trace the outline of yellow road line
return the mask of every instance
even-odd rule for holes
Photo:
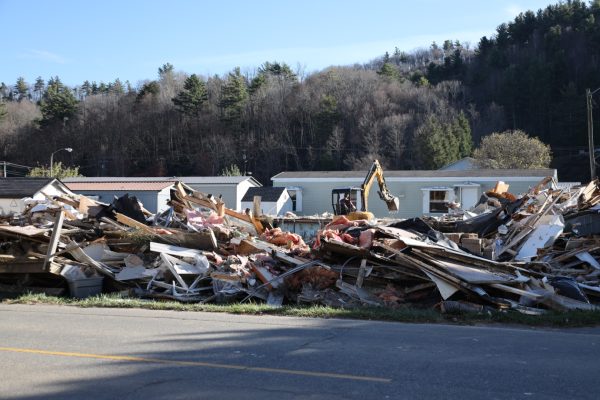
[[[0,351],[55,356],[98,359],[118,361],[123,361],[167,364],[181,366],[188,366],[214,368],[273,373],[317,377],[385,383],[390,383],[391,379],[375,377],[309,371],[246,366],[241,365],[213,363],[193,361],[183,361],[153,358],[148,358],[129,356],[109,355],[69,352],[52,351],[35,349],[4,347],[0,347]]]

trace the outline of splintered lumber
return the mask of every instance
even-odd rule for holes
[[[20,226],[0,225],[0,231],[28,237],[44,237],[45,233],[50,231],[50,229],[44,228],[39,228],[32,225]]]
[[[118,222],[127,226],[142,230],[143,231],[149,234],[154,235],[158,235],[154,230],[147,225],[145,224],[135,220],[125,215],[120,213],[116,213],[116,218]]]
[[[252,264],[251,267],[254,272],[259,279],[262,283],[266,284],[266,287],[270,290],[278,287],[281,281],[278,276],[275,276],[269,272],[267,268],[259,266]]]
[[[79,204],[77,208],[80,213],[90,215],[88,216],[95,217],[99,213],[102,207],[99,203],[85,196],[81,195],[79,197]]]
[[[171,229],[172,234],[168,235],[168,242],[173,243],[177,243],[184,247],[188,247],[205,250],[213,250],[218,248],[218,243],[214,233],[211,229],[207,229],[200,232],[181,232]],[[163,241],[166,236],[160,236]]]
[[[45,269],[54,257],[54,253],[56,253],[57,248],[60,237],[65,215],[64,216],[64,212],[60,211],[57,215],[54,222],[53,230],[49,245],[47,254],[44,261],[44,267]]]

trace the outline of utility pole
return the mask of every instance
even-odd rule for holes
[[[593,91],[593,92],[588,88],[586,91],[587,117],[588,131],[588,145],[590,168],[590,180],[594,180],[596,177],[596,172],[595,153],[593,133],[593,112],[592,95],[600,89],[600,88]]]

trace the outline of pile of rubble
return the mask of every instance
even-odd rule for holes
[[[478,205],[469,211],[442,218],[421,218],[386,223],[337,217],[317,233],[309,247],[299,235],[270,226],[266,220],[228,209],[223,202],[178,183],[172,191],[168,210],[156,215],[146,212],[135,198],[124,196],[107,205],[83,196],[49,198],[43,202],[32,201],[22,215],[4,219],[0,225],[0,291],[38,291],[82,297],[101,292],[119,292],[143,298],[162,298],[188,302],[230,302],[261,301],[276,307],[284,304],[319,304],[337,307],[379,306],[402,307],[409,304],[424,307],[440,307],[442,311],[459,310],[515,310],[529,314],[540,314],[549,310],[596,309],[600,298],[600,240],[593,235],[600,234],[600,189],[597,180],[586,186],[560,190],[550,178],[517,198],[501,183],[484,195]]]

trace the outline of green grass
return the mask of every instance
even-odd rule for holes
[[[560,313],[552,312],[539,316],[529,316],[514,311],[504,312],[449,314],[442,314],[434,309],[424,309],[412,307],[404,307],[396,309],[386,308],[367,307],[350,309],[341,309],[319,306],[286,306],[279,308],[274,308],[265,304],[247,303],[242,304],[236,303],[223,305],[190,303],[181,303],[172,301],[145,300],[134,298],[128,298],[117,295],[101,295],[80,300],[76,299],[49,296],[42,294],[28,294],[15,298],[2,300],[6,304],[44,304],[85,307],[126,308],[196,312],[219,312],[235,314],[288,316],[299,317],[326,318],[335,318],[422,323],[483,324],[514,324],[538,327],[573,327],[596,326],[600,325],[600,311],[572,311]]]

